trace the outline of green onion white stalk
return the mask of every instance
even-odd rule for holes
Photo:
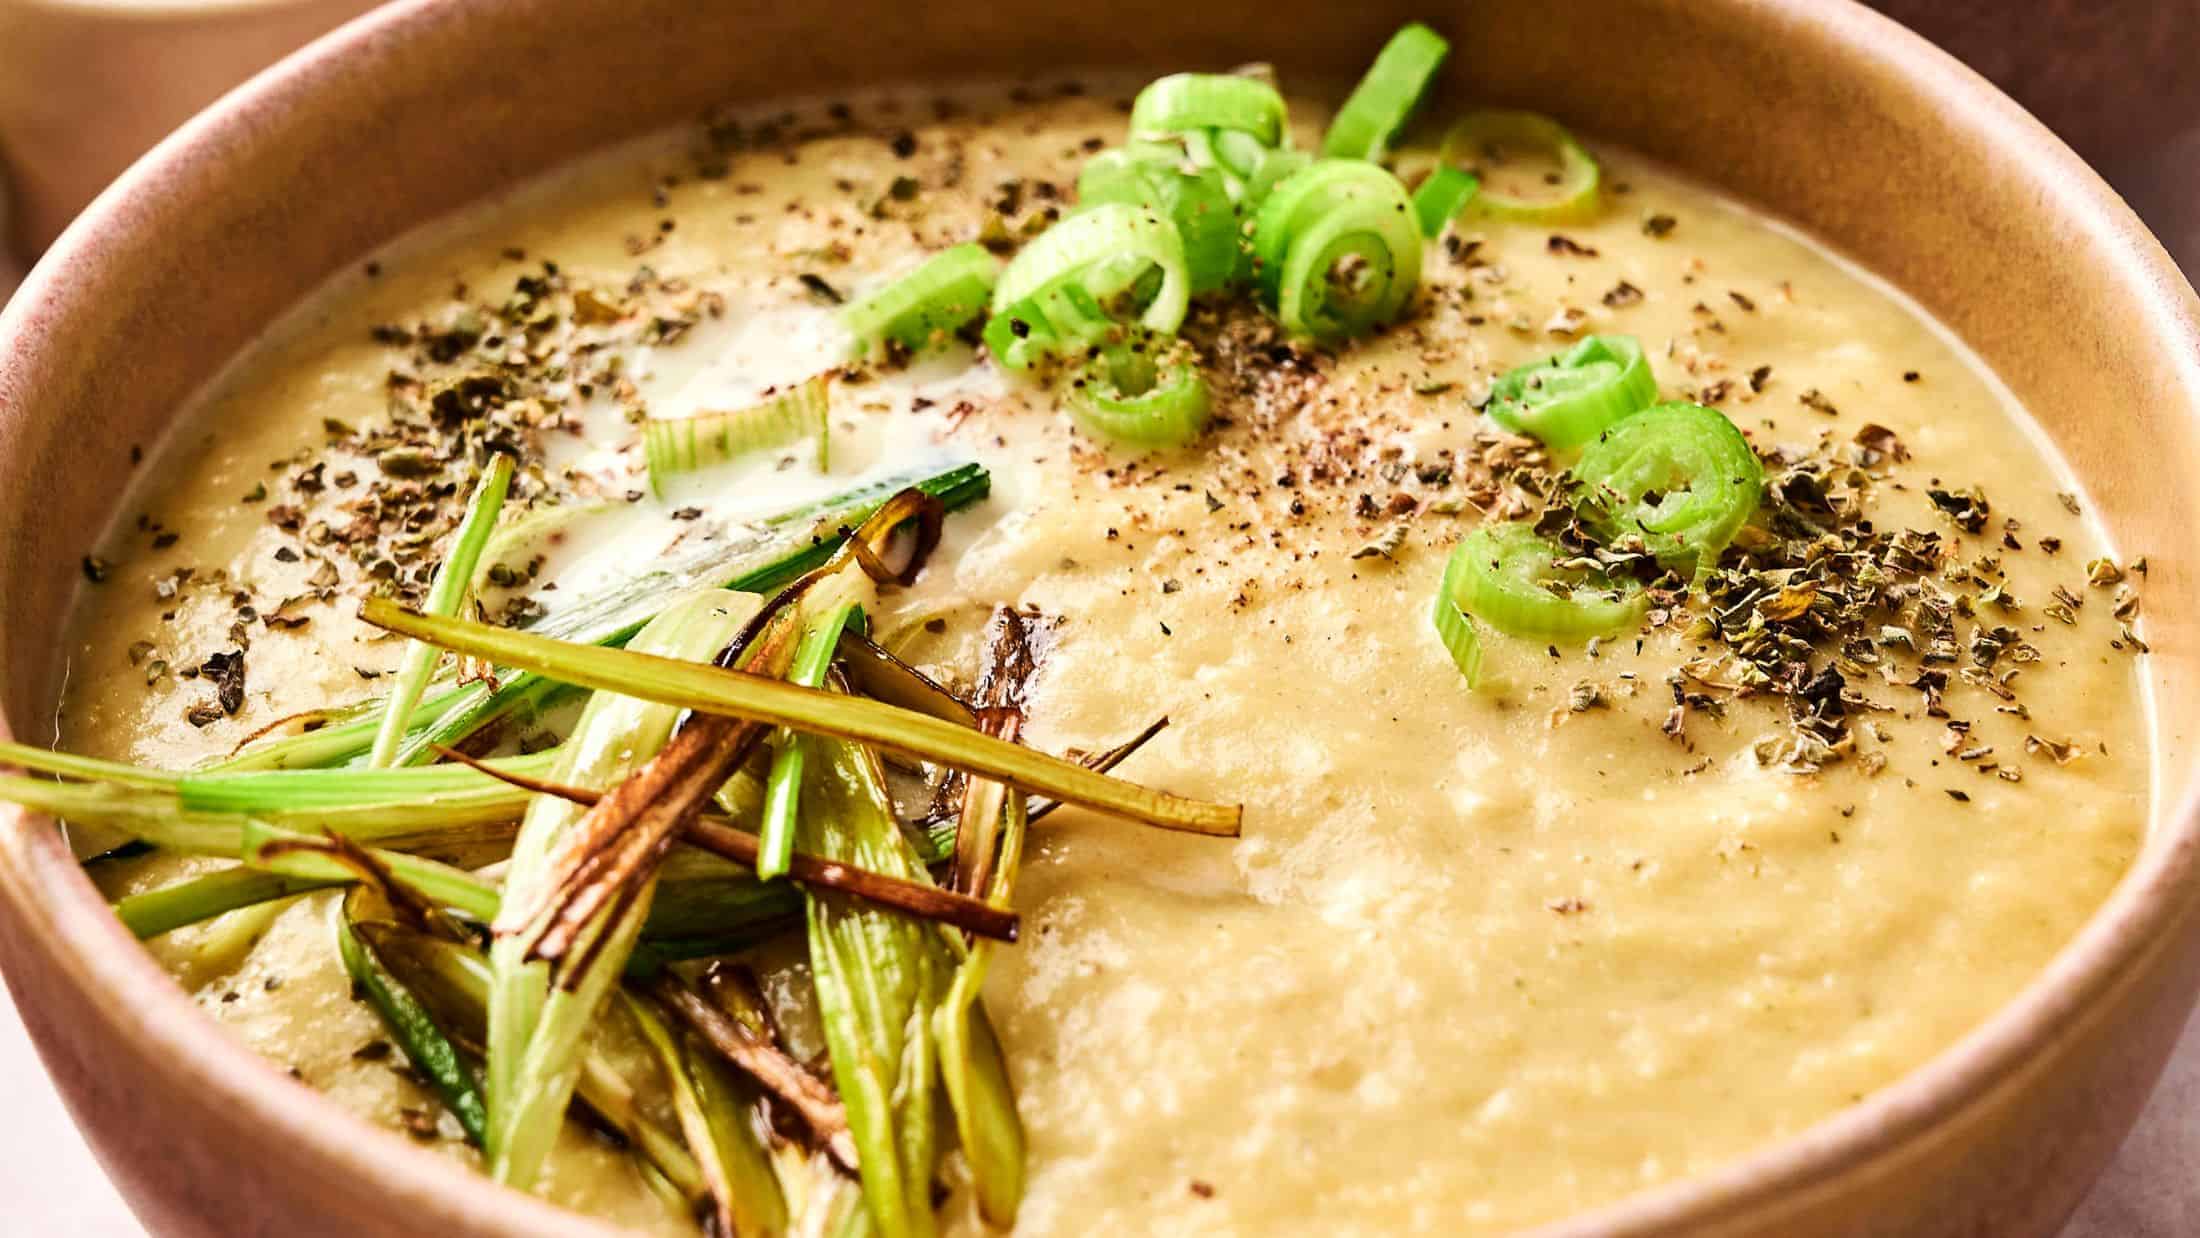
[[[581,1039],[638,935],[648,904],[646,890],[596,926],[605,965],[589,968],[573,987],[551,987],[549,966],[529,959],[525,941],[500,933],[491,950],[493,981],[489,992],[486,1072],[489,1124],[485,1149],[493,1177],[521,1189],[531,1189],[538,1179],[577,1076]],[[679,709],[601,691],[590,699],[573,733],[561,749],[555,781],[606,791],[631,775],[669,740]],[[755,596],[711,590],[671,605],[633,637],[634,655],[705,661],[724,648],[761,603]],[[505,906],[532,907],[546,896],[559,841],[588,811],[561,800],[541,795],[529,807],[504,881]]]
[[[787,1210],[755,1105],[739,1094],[711,1054],[699,1051],[667,1023],[652,1002],[628,993],[624,1004],[661,1070],[675,1116],[708,1191],[716,1232],[729,1236],[778,1234],[787,1228]]]
[[[807,898],[811,965],[825,1040],[861,1168],[862,1187],[873,1224],[882,1238],[922,1238],[936,1232],[930,1190],[938,1153],[936,1142],[937,1043],[931,1020],[955,965],[947,941],[933,927],[832,892],[808,891]],[[869,870],[920,882],[929,876],[900,833],[872,754],[855,744],[828,741],[817,744],[817,759],[804,779],[801,830],[804,849]]]

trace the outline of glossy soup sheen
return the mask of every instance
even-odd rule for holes
[[[633,502],[622,541],[560,547],[547,570],[568,594],[665,544],[678,508],[746,512],[925,452],[978,457],[994,470],[993,499],[950,520],[947,546],[881,620],[944,615],[948,631],[919,649],[946,677],[968,676],[976,618],[1001,601],[1063,617],[1060,643],[1039,684],[1031,742],[1051,750],[1100,748],[1164,713],[1171,727],[1120,771],[1139,781],[1247,806],[1241,841],[1177,836],[1065,810],[1039,828],[1020,892],[1025,940],[997,956],[987,997],[1015,1074],[1033,1155],[1022,1233],[1499,1233],[1718,1165],[1859,1101],[1953,1042],[2030,979],[2102,899],[2138,847],[2149,798],[2138,683],[2109,588],[2086,580],[2101,537],[2004,392],[1913,306],[1803,237],[1622,152],[1605,149],[1607,207],[1596,222],[1559,228],[1467,218],[1430,253],[1420,307],[1400,328],[1328,357],[1232,326],[1215,432],[1183,454],[1113,455],[1076,432],[1046,392],[1013,386],[963,352],[839,389],[831,480],[778,460]],[[721,168],[693,133],[612,154],[407,242],[305,306],[236,367],[153,463],[76,630],[61,740],[86,751],[179,767],[211,756],[294,709],[365,694],[400,651],[351,619],[364,569],[333,550],[285,561],[302,525],[346,522],[375,465],[324,447],[335,430],[377,423],[410,350],[369,328],[441,320],[458,295],[493,310],[548,259],[567,280],[694,319],[669,342],[624,344],[626,381],[572,401],[573,434],[548,435],[553,490],[621,502],[645,488],[622,404],[662,415],[725,406],[838,361],[831,306],[800,274],[860,294],[1004,211],[1008,233],[1065,207],[1089,151],[1122,140],[1125,90],[1048,90],[1010,100],[900,98],[758,126]],[[2002,698],[1954,674],[1937,718],[1916,689],[1872,678],[1869,752],[1805,773],[1758,743],[1785,732],[1786,705],[1758,697],[1688,714],[1669,736],[1673,669],[1700,652],[1683,621],[1585,653],[1492,640],[1493,688],[1470,694],[1431,631],[1427,611],[1448,547],[1476,522],[1478,459],[1502,446],[1473,406],[1492,376],[1594,330],[1638,335],[1668,398],[1713,399],[1759,445],[1847,444],[1867,423],[1890,428],[1910,453],[1873,492],[1877,522],[1941,532],[1955,562],[1997,558],[2014,628],[2039,651]],[[326,895],[151,942],[214,1018],[357,1113],[428,1129],[438,1111],[352,999],[332,948]],[[650,1232],[691,1232],[618,1151],[569,1123],[546,1188],[562,1202]],[[249,639],[243,707],[208,720],[209,684],[180,675]],[[99,868],[111,894],[145,888],[217,862],[162,856]],[[1979,486],[1993,517],[1972,535],[1932,508],[1926,491]],[[471,1158],[447,1118],[423,1142]],[[2047,614],[2058,585],[2081,600],[2068,625]],[[946,1208],[951,1227],[976,1228],[960,1190]],[[1307,141],[1322,107],[1294,102]],[[1353,554],[1402,525],[1390,553]]]

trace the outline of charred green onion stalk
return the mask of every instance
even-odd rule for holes
[[[335,952],[358,994],[499,1180],[536,1187],[565,1116],[576,1102],[626,1138],[653,1178],[723,1232],[773,1234],[860,1223],[883,1235],[929,1235],[945,1133],[960,1147],[983,1214],[1006,1225],[1022,1198],[1024,1142],[1007,1063],[979,993],[991,953],[1017,938],[1011,894],[1028,824],[1027,791],[1166,828],[1230,835],[1238,811],[1122,783],[1103,772],[1158,728],[1086,765],[1047,756],[1019,743],[1026,694],[1046,644],[1043,622],[1003,613],[973,700],[956,697],[864,638],[862,617],[921,572],[965,479],[890,493],[775,591],[734,591],[662,577],[647,597],[630,586],[573,608],[600,618],[559,640],[457,618],[510,479],[508,465],[490,467],[422,611],[369,602],[364,617],[410,638],[404,681],[386,702],[355,712],[363,765],[308,768],[250,761],[175,773],[6,744],[0,758],[31,773],[0,777],[0,797],[74,818],[118,826],[160,847],[233,857],[240,863],[120,900],[116,910],[141,938],[174,932],[244,909],[330,888]],[[447,652],[496,666],[495,676],[592,693],[556,747],[532,755],[473,757],[430,738],[421,764],[390,760],[403,738],[450,734],[457,718],[493,712],[498,686],[479,704],[426,688],[436,658]],[[762,1003],[721,967],[694,981],[670,967],[682,959],[732,955],[797,930],[807,937],[815,1004],[831,1058],[829,1084],[785,1053]],[[887,789],[881,751],[955,770],[963,807],[943,833],[903,819]],[[621,1076],[595,1044],[617,1034],[639,1035],[655,1074]],[[646,1084],[669,1098],[670,1126],[649,1118],[636,1090]],[[750,581],[777,570],[750,560]]]

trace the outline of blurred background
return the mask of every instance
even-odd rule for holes
[[[376,5],[370,0],[0,0],[0,303],[4,303],[30,262],[89,200],[139,154],[239,81],[322,32]],[[2200,0],[1872,0],[1875,6],[1950,50],[2029,108],[2091,162],[2125,196],[2189,273],[2200,270]],[[141,1232],[111,1189],[55,1097],[5,999],[0,997],[0,1200],[0,1234],[133,1238]],[[2200,1230],[2200,1042],[2198,1019],[2123,1155],[2075,1218],[2064,1238],[2190,1238]]]

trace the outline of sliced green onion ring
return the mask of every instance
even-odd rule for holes
[[[1140,93],[1133,106],[1130,128],[1133,139],[1177,138],[1195,164],[1218,170],[1227,193],[1235,200],[1258,201],[1246,191],[1269,155],[1289,142],[1286,104],[1272,83],[1239,74],[1177,74],[1157,80]]]
[[[1468,558],[1461,553],[1463,544],[1448,557],[1433,606],[1432,623],[1452,661],[1470,689],[1480,687],[1483,652],[1479,633],[1473,620],[1453,598],[1459,593]]]
[[[818,438],[818,464],[822,470],[828,461],[830,373],[820,374],[743,409],[699,413],[683,418],[651,418],[644,424],[643,445],[653,492],[662,495],[664,479],[735,460],[749,453],[777,448],[813,434]]]
[[[1620,633],[1640,622],[1646,600],[1640,584],[1630,580],[1612,580],[1570,561],[1566,551],[1524,522],[1481,526],[1461,539],[1448,561],[1440,596],[1460,612],[1509,635],[1538,640],[1581,640]],[[1479,666],[1479,651],[1469,657]],[[1439,610],[1439,632],[1445,632]]]
[[[1547,116],[1525,111],[1487,109],[1471,112],[1454,125],[1442,143],[1440,155],[1443,165],[1481,173],[1482,187],[1473,204],[1484,213],[1497,218],[1539,222],[1578,222],[1594,217],[1600,206],[1601,169],[1596,161],[1565,128]],[[1524,195],[1492,182],[1487,170],[1488,161],[1499,160],[1520,149],[1541,150],[1559,164],[1558,181],[1544,193]]]
[[[1325,341],[1358,335],[1398,317],[1419,284],[1424,246],[1411,201],[1395,175],[1364,161],[1323,159],[1284,180],[1260,207],[1253,235],[1254,268],[1263,300],[1287,331]]]
[[[1399,132],[1404,129],[1419,106],[1449,50],[1449,42],[1426,25],[1414,21],[1396,32],[1377,56],[1369,70],[1335,116],[1321,146],[1323,157],[1380,161]]]
[[[1188,308],[1190,281],[1183,242],[1175,225],[1155,210],[1114,201],[1077,212],[1039,236],[1016,256],[995,287],[993,309],[984,337],[995,358],[1011,369],[1025,369],[1039,360],[1081,350],[1112,330],[1134,307],[1118,305],[1153,287],[1136,314],[1136,323],[1157,334],[1174,334]]]
[[[1576,489],[1576,506],[1585,522],[1614,540],[1637,533],[1663,566],[1703,574],[1758,508],[1763,492],[1763,465],[1740,431],[1721,412],[1698,405],[1677,402],[1655,406],[1617,423],[1586,448],[1570,473]]]
[[[1247,179],[1241,200],[1242,209],[1248,213],[1254,213],[1280,183],[1309,166],[1315,157],[1307,151],[1285,148],[1279,148],[1266,152],[1257,166]]]
[[[1610,427],[1657,402],[1658,386],[1638,341],[1632,335],[1589,335],[1564,352],[1515,368],[1495,380],[1483,410],[1504,430],[1535,436],[1555,451],[1569,451],[1593,440]]]
[[[983,342],[998,363],[1011,370],[1025,371],[1050,358],[1068,355],[1104,338],[1119,326],[1072,273],[991,316],[983,333]]]
[[[854,338],[857,355],[868,356],[889,342],[914,352],[923,351],[985,313],[1000,269],[999,261],[977,243],[967,243],[936,253],[917,268],[839,311],[841,321]]]
[[[1196,439],[1205,429],[1211,412],[1208,386],[1191,358],[1170,352],[1165,341],[1150,339],[1105,348],[1073,379],[1068,401],[1074,420],[1094,436],[1122,443],[1151,448],[1180,446]]]
[[[1424,236],[1432,239],[1441,236],[1449,225],[1476,195],[1480,188],[1480,180],[1473,175],[1444,165],[1431,173],[1415,192],[1413,199],[1414,210]]]
[[[1016,256],[995,287],[992,310],[996,313],[1065,275],[1086,271],[1085,289],[1101,301],[1131,286],[1147,268],[1161,271],[1163,285],[1141,314],[1141,324],[1157,332],[1172,333],[1182,320],[1188,301],[1182,242],[1172,224],[1151,210],[1114,202],[1075,213],[1037,237]]]
[[[1181,73],[1163,77],[1146,86],[1134,100],[1129,126],[1134,137],[1164,136],[1204,130],[1243,132],[1265,147],[1282,143],[1288,113],[1284,99],[1273,85],[1248,75]]]
[[[1268,150],[1253,172],[1246,178],[1239,197],[1240,227],[1236,281],[1247,284],[1253,283],[1257,267],[1252,246],[1245,235],[1247,221],[1256,219],[1261,205],[1266,202],[1278,185],[1309,166],[1315,157],[1307,151],[1287,148]]]
[[[1086,206],[1120,202],[1165,214],[1176,226],[1182,242],[1193,296],[1225,286],[1237,272],[1241,245],[1240,217],[1219,170],[1194,161],[1182,145],[1158,142],[1138,142],[1102,152],[1086,163],[1078,183],[1079,204]]]

